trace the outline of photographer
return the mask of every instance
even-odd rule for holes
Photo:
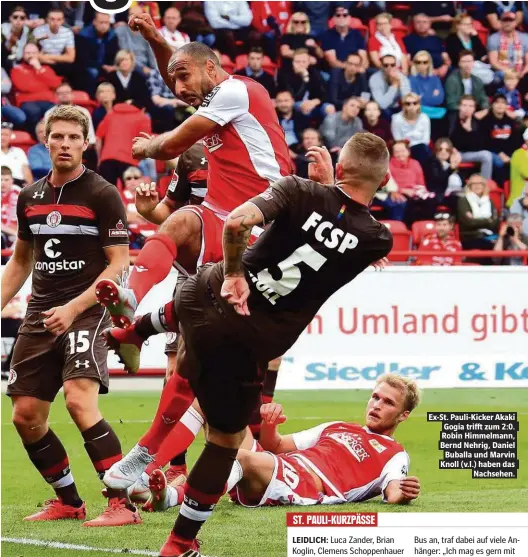
[[[517,213],[513,213],[508,216],[506,221],[501,224],[499,231],[499,237],[494,247],[494,251],[511,250],[528,250],[528,237],[521,233],[522,221],[522,215]],[[523,257],[499,257],[494,259],[494,264],[505,265],[523,265]]]

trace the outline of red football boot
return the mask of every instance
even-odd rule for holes
[[[187,540],[177,537],[172,531],[165,543],[160,550],[159,557],[201,557],[200,551],[200,544],[197,539],[191,540]]]
[[[107,507],[103,513],[98,517],[92,520],[85,522],[82,526],[91,527],[110,527],[130,525],[141,524],[142,520],[137,510],[133,511],[126,506],[126,499],[111,498]]]
[[[75,507],[65,504],[59,499],[46,500],[42,509],[35,514],[25,517],[23,521],[48,521],[68,519],[83,520],[86,518],[86,507],[84,502],[80,507]]]

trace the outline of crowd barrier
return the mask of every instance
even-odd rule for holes
[[[449,267],[390,265],[381,273],[370,268],[340,290],[323,306],[310,325],[284,358],[278,383],[278,389],[300,389],[371,388],[377,377],[389,370],[413,377],[423,387],[528,387],[528,297],[525,293],[528,282],[528,266],[457,266]],[[152,376],[163,375],[165,369],[164,334],[150,339],[142,354],[140,375]],[[137,309],[140,314],[156,309],[169,300],[178,275],[174,269],[165,280],[153,288]],[[123,370],[114,354],[109,355],[109,366],[113,375],[123,375]],[[22,296],[30,295],[29,279],[22,291]],[[509,257],[512,252],[498,252]]]

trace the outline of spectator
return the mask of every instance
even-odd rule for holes
[[[337,7],[333,16],[334,28],[326,30],[321,36],[321,41],[324,52],[325,59],[331,68],[344,68],[347,56],[352,53],[358,53],[361,59],[361,72],[365,72],[369,65],[365,42],[362,35],[358,30],[350,28],[350,16],[348,10],[344,7]]]
[[[474,62],[474,54],[470,51],[461,51],[459,58],[459,70],[453,71],[446,81],[445,89],[446,93],[446,103],[449,115],[450,123],[454,122],[462,96],[470,95],[475,99],[478,109],[481,111],[489,107],[488,97],[485,91],[483,81],[472,73]]]
[[[382,62],[382,68],[373,74],[369,80],[369,87],[372,93],[373,98],[388,117],[398,110],[401,98],[411,91],[408,78],[398,69],[395,57],[391,55],[383,55],[381,60]]]
[[[421,97],[422,112],[432,119],[439,119],[444,117],[446,113],[446,109],[442,106],[444,102],[445,96],[444,88],[439,77],[433,73],[433,66],[432,59],[429,53],[425,51],[419,51],[414,56],[411,69],[410,83],[412,91]]]
[[[12,146],[11,145],[12,124],[3,121],[1,129],[1,144],[0,165],[8,167],[16,184],[23,186],[33,183],[33,179],[26,154],[21,148]]]
[[[431,139],[431,123],[429,117],[421,111],[420,97],[415,93],[409,93],[403,97],[403,111],[392,115],[392,134],[395,140],[407,140],[409,144],[412,158],[419,161],[423,166],[425,162],[432,154],[429,148],[429,144]]]
[[[522,196],[515,200],[512,205],[510,210],[510,214],[516,214],[521,215],[522,219],[522,234],[528,237],[528,186],[526,186],[522,195]]]
[[[513,153],[510,164],[510,194],[506,203],[507,207],[511,207],[515,200],[521,196],[528,181],[528,129],[526,129],[523,134],[524,144]]]
[[[167,86],[158,70],[154,70],[149,74],[147,82],[151,97],[152,105],[149,111],[154,121],[153,128],[156,133],[162,133],[173,129],[185,119],[189,106],[183,101],[175,97],[171,89]]]
[[[275,99],[277,115],[279,122],[285,133],[286,142],[290,148],[294,148],[299,144],[303,130],[307,128],[309,124],[309,119],[299,110],[294,110],[295,101],[290,91],[279,91]]]
[[[74,33],[78,33],[84,26],[84,15],[86,2],[80,1],[53,1],[51,4],[53,8],[61,10],[64,14],[66,25],[71,28]]]
[[[98,82],[103,79],[107,79],[109,73],[116,70],[114,63],[115,57],[119,49],[118,39],[116,33],[112,28],[109,14],[96,12],[91,24],[81,30],[76,37],[76,64],[79,69],[77,80],[80,89],[85,90],[93,97]]]
[[[463,95],[460,100],[458,116],[454,124],[451,129],[450,137],[455,147],[461,154],[462,162],[476,162],[481,164],[481,173],[487,181],[492,178],[493,158],[491,152],[486,149],[486,139],[479,121],[475,118],[476,102],[473,96],[469,95]]]
[[[48,13],[46,21],[47,23],[36,28],[33,32],[34,37],[37,41],[41,49],[39,60],[42,64],[47,64],[53,66],[56,74],[63,76],[71,77],[74,71],[74,64],[76,53],[73,31],[64,25],[65,19],[63,11],[53,7]]]
[[[330,2],[324,2],[302,1],[296,3],[296,7],[298,6],[299,11],[305,13],[308,17],[313,35],[316,37],[320,37],[328,28],[328,21],[332,15],[330,11],[332,3]]]
[[[364,130],[379,136],[387,143],[391,142],[393,140],[390,123],[381,117],[381,110],[379,104],[375,101],[369,101],[365,106],[363,122]]]
[[[308,166],[310,162],[306,155],[309,148],[315,146],[322,146],[322,139],[319,131],[313,128],[306,128],[302,134],[302,140],[299,152],[294,159],[296,170],[295,174],[304,178],[308,178]]]
[[[513,70],[507,70],[504,74],[504,80],[505,86],[497,90],[497,93],[504,95],[507,101],[509,111],[515,113],[516,118],[521,118],[525,116],[525,111],[522,107],[522,98],[518,89],[519,81],[519,75]]]
[[[363,130],[363,126],[361,120],[358,116],[360,111],[360,104],[359,100],[353,97],[345,101],[341,111],[336,113],[327,115],[324,120],[320,130],[326,144],[330,152],[338,155],[345,143],[349,139],[356,133]]]
[[[177,30],[181,22],[181,15],[179,10],[173,6],[166,9],[163,18],[164,26],[160,29],[160,33],[173,48],[177,49],[190,42],[190,38],[188,34]]]
[[[97,129],[97,148],[99,164],[99,174],[112,184],[117,184],[118,180],[129,166],[135,166],[137,162],[131,155],[133,139],[143,133],[151,134],[151,121],[144,111],[133,104],[121,103],[115,105],[112,111],[107,114]]]
[[[517,131],[515,118],[507,114],[507,98],[503,95],[499,93],[494,96],[491,108],[488,113],[481,121],[481,128],[486,140],[486,147],[492,154],[496,181],[502,185],[509,175],[509,164],[514,151],[522,144],[522,139]]]
[[[15,185],[12,172],[10,168],[2,165],[1,168],[1,230],[3,243],[7,249],[14,243],[17,235],[17,215],[16,211],[18,198],[21,188]]]
[[[343,101],[351,97],[355,97],[359,99],[363,109],[371,95],[368,86],[366,75],[360,72],[361,64],[361,57],[357,54],[348,54],[344,69],[338,68],[333,69],[329,86],[329,100],[339,111],[343,105]]]
[[[460,154],[453,146],[452,141],[448,138],[444,137],[437,140],[434,147],[434,156],[429,159],[428,164],[424,168],[424,173],[428,190],[435,193],[437,202],[447,204],[455,213],[457,195],[462,192],[463,187],[463,183],[458,171],[462,159]]]
[[[27,24],[27,14],[24,7],[20,5],[15,5],[12,9],[9,17],[9,21],[2,23],[1,28],[2,42],[2,46],[6,48],[8,54],[7,57],[11,65],[21,61],[23,57],[23,50],[28,41],[31,36],[31,31]]]
[[[282,37],[280,43],[280,53],[284,66],[291,66],[291,61],[296,50],[301,49],[307,49],[310,57],[310,64],[315,65],[324,58],[324,52],[315,40],[311,32],[310,22],[306,14],[302,12],[297,12],[292,15],[286,27],[286,32]]]
[[[443,2],[429,2],[431,1],[421,2],[412,2],[411,5],[412,15],[422,13],[426,15],[430,18],[431,23],[435,28],[444,30],[449,28],[449,24],[452,22],[455,15],[455,4],[449,1]]]
[[[506,13],[512,14],[517,25],[521,24],[523,20],[523,10],[522,6],[523,2],[515,2],[509,1],[505,2],[499,1],[493,2],[484,2],[484,11],[488,25],[492,30],[499,31],[501,30],[501,22],[502,16]]]
[[[180,10],[182,20],[178,28],[182,32],[187,33],[192,41],[197,41],[202,42],[208,46],[213,47],[216,39],[215,35],[204,14],[204,3],[201,1],[180,1],[171,3]]]
[[[94,129],[97,130],[99,125],[106,115],[106,114],[112,110],[116,97],[115,88],[111,83],[103,82],[96,88],[96,99],[99,104],[94,110],[92,117],[93,117],[93,121]]]
[[[147,41],[144,39],[139,31],[132,31],[127,24],[116,27],[115,31],[117,35],[120,52],[124,50],[133,53],[134,58],[135,68],[142,76],[147,76],[152,69],[157,69],[157,65],[155,57]],[[141,6],[136,5],[130,7],[128,11],[129,17],[143,13]],[[119,92],[116,86],[117,95],[119,99]],[[119,65],[115,61],[115,66]]]
[[[462,245],[456,238],[454,230],[454,223],[450,214],[440,212],[434,215],[434,232],[424,236],[418,247],[418,251],[439,251],[460,252],[462,249]],[[416,263],[418,265],[448,266],[461,262],[461,256],[426,256],[420,255]]]
[[[502,82],[504,72],[509,69],[515,70],[522,78],[528,71],[528,34],[516,31],[516,17],[514,13],[510,12],[505,12],[501,15],[500,30],[489,37],[487,46],[489,54],[490,64],[495,71],[497,80]]]
[[[253,16],[250,8],[248,2],[240,0],[238,1],[227,1],[219,2],[207,0],[204,3],[205,15],[211,27],[215,30],[216,38],[215,45],[221,52],[226,54],[234,61],[238,53],[237,48],[236,41],[242,41],[247,44],[249,33],[249,29]]]
[[[411,157],[410,150],[406,141],[395,141],[392,147],[392,155],[389,165],[390,172],[398,191],[391,192],[386,200],[382,204],[388,211],[390,220],[404,220],[409,227],[416,220],[427,220],[432,218],[436,204],[434,194],[427,190],[422,169],[419,163]]]
[[[149,109],[153,106],[146,80],[143,73],[134,69],[137,65],[135,59],[135,54],[129,50],[119,50],[115,59],[116,71],[109,74],[108,81],[115,87],[116,103],[122,103],[131,100],[137,105]]]
[[[499,236],[494,247],[495,251],[509,250],[516,251],[523,251],[528,250],[528,235],[523,234],[523,219],[522,214],[511,212],[506,221],[501,223],[499,230]],[[501,265],[524,265],[523,257],[500,257],[494,258],[494,263]]]
[[[309,55],[307,49],[299,49],[294,54],[291,69],[287,68],[281,68],[278,75],[278,87],[282,90],[287,90],[291,92],[296,102],[296,108],[300,109],[304,114],[314,118],[322,119],[327,114],[335,112],[335,107],[329,103],[322,102],[326,97],[326,90],[322,79],[319,73],[314,67],[309,65]]]
[[[461,242],[465,250],[475,249],[484,250],[492,250],[496,239],[499,221],[497,212],[489,197],[487,182],[483,176],[474,173],[469,179],[464,189],[464,194],[458,200],[457,218],[459,225]],[[491,258],[482,258],[478,260],[481,264],[492,264]]]
[[[30,168],[34,179],[37,180],[48,174],[52,168],[49,152],[45,144],[46,143],[45,120],[43,119],[36,125],[36,135],[38,143],[30,147],[27,155]]]
[[[127,214],[127,220],[128,224],[145,224],[146,222],[144,218],[138,213],[135,203],[136,188],[140,185],[143,176],[140,170],[137,166],[129,166],[122,175],[123,185],[123,189],[121,192],[121,197],[125,206]]]
[[[55,91],[62,80],[50,66],[42,65],[39,59],[39,53],[38,46],[29,42],[25,47],[22,63],[13,68],[11,77],[15,90],[17,103],[26,115],[28,129],[33,133],[36,125],[43,117],[46,111],[53,107],[55,103]]]
[[[402,40],[394,35],[391,27],[392,15],[388,13],[381,13],[375,17],[376,25],[376,33],[369,38],[368,43],[368,51],[370,60],[372,65],[380,70],[381,66],[380,51],[382,51],[387,54],[391,54],[396,60],[398,65],[404,74],[408,75],[409,71],[409,61],[406,48]]]
[[[293,2],[289,1],[265,1],[259,2],[253,2],[251,8],[253,15],[252,26],[260,35],[263,43],[264,51],[272,60],[276,61],[277,57],[277,43],[286,30],[287,25],[292,13],[292,8]]]
[[[239,71],[235,72],[235,75],[247,76],[261,84],[268,92],[271,98],[274,98],[276,93],[276,87],[274,77],[263,70],[262,67],[264,55],[261,47],[252,47],[249,52],[247,66]]]
[[[477,32],[473,25],[473,20],[471,16],[466,13],[460,13],[454,18],[451,33],[446,40],[446,50],[452,62],[453,66],[458,66],[460,53],[464,51],[472,51],[476,61],[487,62],[488,54],[486,49],[480,40]]]
[[[22,127],[26,120],[26,115],[20,108],[12,106],[8,96],[10,94],[12,87],[12,82],[6,70],[2,67],[1,72],[2,77],[1,88],[2,98],[1,102],[2,112],[2,119],[13,124],[18,129]]]
[[[413,57],[420,51],[424,50],[430,53],[433,61],[434,70],[434,74],[444,79],[451,65],[450,59],[440,38],[431,33],[431,20],[426,14],[420,13],[413,16],[413,20],[414,32],[408,35],[404,39],[405,45],[409,54]]]

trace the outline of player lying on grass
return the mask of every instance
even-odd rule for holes
[[[405,504],[418,497],[420,490],[419,478],[407,476],[410,460],[404,448],[391,437],[399,424],[406,420],[420,400],[419,390],[415,382],[407,378],[390,373],[379,378],[366,406],[365,425],[340,421],[324,423],[305,431],[281,436],[276,428],[287,420],[281,405],[276,403],[264,404],[261,408],[262,421],[260,446],[254,441],[249,430],[240,450],[227,483],[227,488],[233,500],[247,507],[289,505],[335,504],[361,501],[382,495],[385,502],[392,504]],[[144,510],[160,511],[181,503],[184,489],[181,485],[168,485],[162,470],[155,470],[150,477],[151,499]],[[192,413],[200,410],[196,401]],[[187,415],[183,420],[189,422]]]

